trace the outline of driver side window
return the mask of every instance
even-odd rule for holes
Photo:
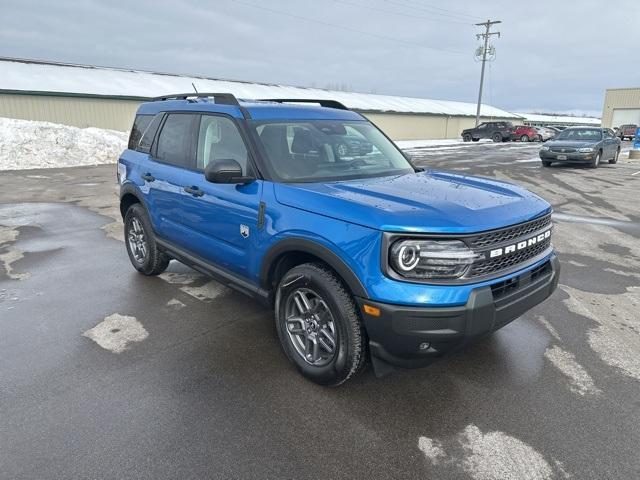
[[[203,170],[209,163],[224,160],[232,159],[236,161],[241,165],[243,175],[247,174],[248,153],[245,144],[235,123],[227,117],[214,115],[202,115],[200,121],[197,153],[196,157],[198,169]]]

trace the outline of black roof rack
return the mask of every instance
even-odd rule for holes
[[[178,94],[172,94],[155,97],[150,100],[153,101],[180,100],[188,100],[194,98],[213,98],[216,104],[240,106],[238,101],[234,95],[229,93],[182,93]]]
[[[260,99],[260,101],[264,101],[282,103],[313,103],[318,104],[323,107],[345,110],[349,110],[345,105],[335,100],[311,99]]]

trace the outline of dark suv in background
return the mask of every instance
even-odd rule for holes
[[[491,139],[495,142],[510,141],[515,130],[512,122],[483,122],[474,128],[462,130],[462,137],[464,142],[477,141],[481,139]]]

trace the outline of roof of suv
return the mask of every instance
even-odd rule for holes
[[[243,109],[250,114],[251,119],[258,120],[349,120],[361,121],[366,120],[360,114],[346,109],[330,108],[312,104],[307,105],[288,103],[280,103],[273,101],[239,100],[237,106],[223,103],[216,103],[208,98],[198,98],[196,99],[171,99],[148,102],[141,104],[138,110],[138,114],[154,114],[162,112],[177,111],[223,113],[239,119],[244,118]]]

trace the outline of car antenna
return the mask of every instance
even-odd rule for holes
[[[199,93],[194,83],[192,81],[193,90],[194,88],[195,93]]]

